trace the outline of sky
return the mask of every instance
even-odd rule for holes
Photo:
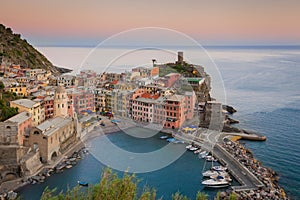
[[[93,45],[110,36],[129,29],[145,27],[159,27],[171,29],[181,32],[190,36],[204,45],[235,45],[264,44],[279,45],[283,44],[296,45],[300,45],[300,0],[294,0],[209,0],[180,0],[118,0],[51,0],[47,1],[35,0],[28,0],[24,1],[16,0],[0,0],[0,23],[12,28],[14,32],[20,33],[34,45]]]

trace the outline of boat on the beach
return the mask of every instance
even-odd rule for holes
[[[80,181],[78,181],[78,184],[82,186],[88,186],[88,182]]]
[[[161,139],[167,139],[169,137],[166,135],[164,135],[159,138]]]
[[[202,181],[202,183],[205,187],[216,188],[228,187],[230,184],[226,179],[225,181],[224,177],[220,177],[222,176],[218,177],[214,179],[210,179]]]

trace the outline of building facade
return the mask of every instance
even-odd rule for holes
[[[27,99],[17,99],[19,100],[11,101],[10,103],[10,107],[17,107],[19,113],[24,111],[30,113],[31,117],[32,115],[32,120],[33,126],[36,126],[41,123],[45,120],[45,113],[44,106],[42,102],[37,102]]]

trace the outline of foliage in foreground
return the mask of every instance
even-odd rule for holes
[[[79,186],[67,191],[66,193],[62,193],[57,194],[56,189],[51,190],[46,188],[42,195],[41,200],[156,200],[156,191],[153,189],[147,187],[141,192],[138,191],[138,180],[133,173],[132,175],[125,173],[123,177],[119,178],[116,173],[114,173],[109,169],[105,169],[102,174],[101,178],[100,183],[87,188],[82,188]],[[172,200],[191,200],[186,196],[182,195],[180,192],[176,192],[176,193],[172,195]],[[196,200],[208,200],[208,195],[199,191],[196,196]],[[234,200],[237,196],[231,196],[230,199]]]

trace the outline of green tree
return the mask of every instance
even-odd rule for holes
[[[237,194],[232,192],[229,197],[229,200],[237,200]]]
[[[191,200],[189,198],[183,195],[179,192],[176,192],[176,193],[172,195],[172,200]]]
[[[208,199],[208,195],[202,192],[198,191],[196,198],[196,200],[207,200]]]

